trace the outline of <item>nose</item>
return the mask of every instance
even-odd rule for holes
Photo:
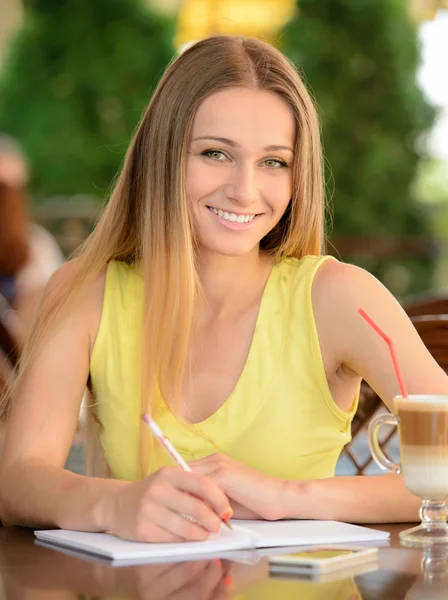
[[[236,166],[226,186],[225,193],[230,200],[242,206],[247,206],[258,200],[258,193],[256,171],[254,166],[249,164],[241,164]]]

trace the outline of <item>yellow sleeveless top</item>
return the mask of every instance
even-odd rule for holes
[[[154,418],[187,462],[219,451],[248,466],[277,478],[295,480],[326,478],[333,476],[337,460],[344,445],[351,440],[350,425],[358,403],[359,391],[348,414],[340,409],[333,400],[327,383],[312,307],[311,290],[315,272],[329,257],[306,256],[301,259],[284,259],[273,267],[263,293],[251,346],[242,372],[231,394],[217,412],[197,425],[191,426],[177,419],[160,397],[154,409]],[[90,363],[90,374],[95,397],[94,413],[100,424],[99,436],[112,476],[133,482],[139,478],[140,386],[140,338],[142,315],[143,281],[135,267],[122,262],[111,261],[108,267],[101,320]],[[172,464],[171,459],[160,452],[159,466]]]

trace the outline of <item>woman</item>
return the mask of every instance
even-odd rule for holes
[[[365,378],[389,406],[399,390],[384,343],[357,315],[360,305],[392,336],[410,392],[448,393],[448,379],[430,356],[400,306],[378,281],[366,272],[322,255],[324,211],[321,150],[315,109],[297,72],[277,50],[257,40],[218,36],[195,43],[169,66],[142,118],[109,203],[95,231],[76,260],[61,268],[49,285],[16,389],[1,465],[1,516],[4,523],[110,532],[129,539],[156,541],[200,540],[220,527],[220,517],[229,516],[229,503],[236,517],[333,519],[357,522],[416,521],[420,501],[404,488],[401,476],[333,477],[337,456],[350,438],[350,423],[356,408],[361,378]],[[107,463],[114,479],[87,478],[62,470],[76,426],[82,393],[89,375],[95,396],[94,410]],[[150,438],[139,416],[148,409],[194,471],[190,473],[174,468]],[[181,517],[189,514],[196,522]]]
[[[52,235],[41,226],[31,222],[28,209],[28,195],[26,189],[28,178],[28,167],[26,159],[18,143],[8,135],[0,133],[0,294],[16,312],[20,323],[19,343],[29,327],[46,284],[53,273],[60,267],[64,260],[62,253]]]
[[[0,329],[4,330],[0,338],[0,397],[14,365],[15,354],[19,352],[24,338],[48,280],[54,272],[63,263],[63,257],[52,236],[43,228],[30,222],[26,189],[28,174],[27,162],[17,142],[5,134],[0,134]],[[3,439],[3,428],[0,423],[0,446]]]

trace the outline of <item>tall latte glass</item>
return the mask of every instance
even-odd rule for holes
[[[407,488],[423,500],[420,511],[421,525],[401,532],[400,537],[404,544],[416,546],[429,546],[437,544],[448,544],[447,509],[445,501],[448,496],[448,395],[411,395],[406,398],[398,396],[393,399],[394,414],[385,413],[373,418],[369,426],[369,444],[372,455],[377,464],[382,468],[402,475]],[[398,425],[400,444],[400,465],[391,462],[383,453],[378,442],[379,429],[383,424]]]

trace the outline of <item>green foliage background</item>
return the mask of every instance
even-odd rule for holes
[[[165,18],[152,13],[137,0],[29,0],[24,4],[27,12],[24,27],[14,41],[0,83],[0,130],[17,137],[22,144],[32,166],[31,190],[36,196],[81,194],[91,194],[102,197],[119,168],[133,130],[162,72],[174,54],[172,43],[174,25]]]
[[[161,74],[173,55],[174,23],[151,11],[139,0],[25,0],[27,15],[24,27],[15,40],[0,81],[0,129],[18,137],[32,165],[31,191],[35,197],[81,194],[103,197],[119,168],[134,128]],[[407,0],[298,0],[299,16],[278,35],[279,46],[301,70],[319,105],[327,165],[326,179],[334,215],[328,227],[332,239],[368,236],[387,237],[430,236],[431,228],[423,207],[413,196],[412,185],[423,148],[421,134],[433,125],[435,111],[424,99],[416,83],[418,56],[417,30],[407,17]],[[435,258],[434,249],[429,248],[420,257],[403,259],[364,259],[361,254],[341,257],[365,267],[379,277],[397,296],[431,287]]]
[[[407,1],[401,0],[299,0],[298,17],[286,27],[279,39],[279,46],[303,72],[305,80],[314,94],[320,110],[325,154],[328,163],[326,177],[333,210],[332,236],[425,236],[430,234],[430,226],[423,207],[413,196],[412,185],[420,155],[416,150],[417,140],[434,123],[435,109],[426,102],[416,83],[416,72],[418,64],[418,40],[416,27],[409,21]],[[411,280],[406,292],[421,290],[431,285],[434,257],[430,252],[417,259],[395,260],[366,260],[349,256],[386,281],[390,288],[399,293],[399,283],[392,274],[404,271],[390,267],[400,265],[411,271]],[[424,152],[420,138],[419,151]]]

